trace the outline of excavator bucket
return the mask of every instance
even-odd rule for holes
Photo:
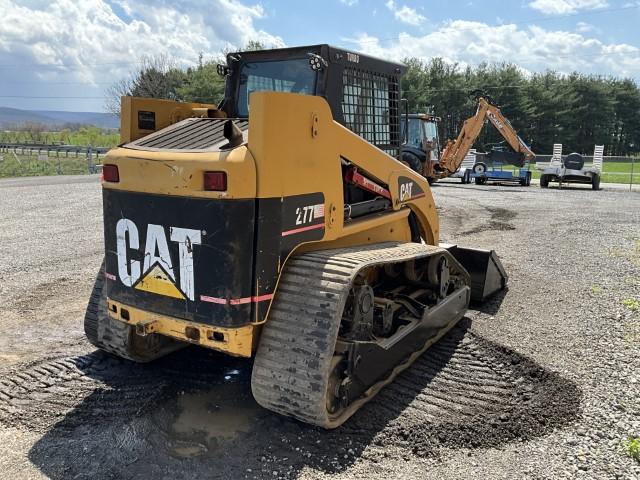
[[[474,248],[462,247],[456,245],[442,244],[440,246],[447,249],[462,265],[470,275],[471,279],[471,300],[475,302],[483,302],[486,298],[495,293],[506,288],[508,277],[499,258],[494,250],[487,250]]]
[[[492,150],[488,156],[491,162],[513,165],[519,167],[523,167],[525,163],[525,154],[518,152],[512,152],[496,150]]]

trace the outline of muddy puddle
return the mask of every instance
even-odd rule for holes
[[[176,409],[177,413],[171,421],[166,434],[173,453],[182,457],[190,457],[200,455],[218,448],[226,442],[237,439],[250,431],[259,417],[265,414],[264,410],[256,403],[245,383],[227,382],[213,386],[206,392],[187,393],[179,394],[177,400],[171,402]],[[165,412],[172,407],[164,407]],[[230,379],[230,374],[224,377]]]

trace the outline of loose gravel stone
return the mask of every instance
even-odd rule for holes
[[[640,298],[640,195],[609,188],[596,192],[581,187],[553,188],[464,185],[439,181],[432,189],[441,219],[441,241],[497,250],[510,277],[509,291],[472,310],[456,329],[337,432],[327,432],[270,414],[252,403],[248,381],[251,363],[209,352],[186,350],[151,366],[135,366],[93,351],[82,337],[81,315],[102,253],[102,227],[99,186],[95,177],[59,177],[53,178],[0,181],[0,363],[0,469],[7,478],[238,478],[435,478],[605,478],[640,479],[640,466],[624,452],[623,442],[629,435],[640,435],[640,313],[624,306],[624,300]],[[242,372],[229,382],[223,379],[230,368]]]

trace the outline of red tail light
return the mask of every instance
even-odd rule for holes
[[[225,191],[227,188],[227,177],[226,172],[204,172],[204,190],[209,191]]]
[[[116,183],[119,182],[119,175],[118,166],[113,164],[104,164],[102,170],[102,177],[103,181]]]

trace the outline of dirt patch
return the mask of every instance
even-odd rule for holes
[[[464,320],[339,430],[326,431],[269,413],[256,405],[251,396],[249,383],[251,363],[202,350],[186,349],[151,365],[135,365],[99,352],[82,356],[46,360],[14,369],[0,381],[0,422],[15,427],[44,432],[29,454],[29,459],[51,478],[69,478],[79,474],[100,477],[107,475],[135,477],[136,472],[146,476],[165,474],[184,475],[186,465],[193,463],[211,470],[215,476],[236,478],[248,470],[266,475],[292,476],[306,466],[328,472],[340,472],[359,457],[375,462],[384,456],[417,457],[437,456],[441,448],[496,446],[512,440],[533,438],[573,421],[579,413],[580,392],[575,385],[518,354],[486,340],[469,329],[470,321]],[[86,458],[88,452],[93,460],[88,468]]]
[[[462,234],[473,234],[485,231],[502,231],[515,230],[516,228],[510,221],[514,219],[517,215],[517,212],[508,209],[493,207],[485,207],[491,213],[491,218],[484,224],[469,230],[462,232]]]

